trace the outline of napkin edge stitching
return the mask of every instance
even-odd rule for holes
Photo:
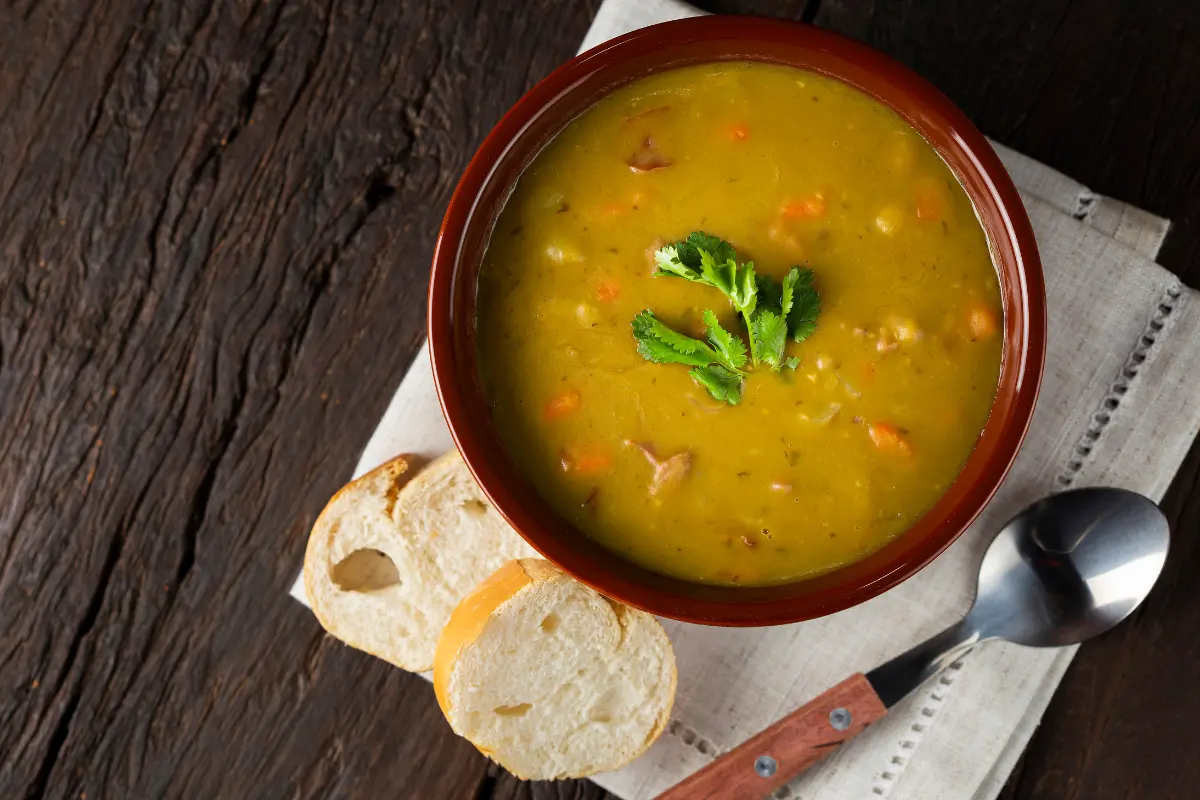
[[[1122,367],[1117,377],[1093,414],[1065,467],[1056,478],[1058,490],[1065,490],[1073,487],[1079,474],[1090,460],[1095,449],[1105,430],[1121,407],[1122,403],[1157,344],[1164,339],[1169,331],[1168,325],[1183,294],[1183,287],[1177,279],[1168,284],[1135,346]]]

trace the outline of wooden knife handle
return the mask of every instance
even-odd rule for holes
[[[864,675],[859,673],[840,683],[660,795],[656,800],[756,800],[770,794],[873,723],[886,715],[886,708]]]

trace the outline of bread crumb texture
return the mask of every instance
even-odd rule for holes
[[[488,503],[458,453],[453,451],[416,472],[412,456],[400,456],[347,485],[333,497],[314,525],[306,553],[304,575],[306,592],[313,610],[323,627],[337,639],[410,671],[430,670],[438,637],[456,604],[481,580],[510,560],[536,554]]]
[[[466,597],[446,628],[443,641],[454,645],[439,647],[435,677],[440,701],[453,729],[503,766],[523,779],[553,779],[583,777],[620,767],[640,755],[660,735],[668,719],[675,692],[676,672],[673,650],[664,629],[653,616],[609,600],[539,558],[519,562],[530,580],[501,582],[515,588],[507,597],[496,597],[494,580],[479,587],[491,597],[481,604],[476,596]]]

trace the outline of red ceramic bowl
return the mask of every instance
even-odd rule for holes
[[[806,25],[765,19],[709,16],[665,23],[624,35],[571,60],[532,89],[497,124],[466,169],[447,210],[435,252],[429,298],[429,336],[435,381],[446,420],[471,471],[496,508],[536,550],[571,574],[610,597],[663,616],[705,624],[750,626],[793,622],[833,613],[878,595],[914,574],[949,546],[979,514],[1006,475],[1030,422],[1043,370],[1046,323],[1043,275],[1031,227],[1014,185],[994,151],[959,109],[925,80],[890,58],[845,38]],[[557,516],[510,460],[496,435],[478,377],[475,338],[477,275],[492,228],[515,181],[539,150],[574,117],[617,86],[666,68],[722,60],[754,60],[792,65],[832,76],[865,92],[898,112],[934,146],[965,188],[988,235],[1001,286],[1005,337],[998,391],[989,420],[963,470],[942,499],[907,532],[864,560],[814,579],[765,588],[713,587],[665,577],[634,565],[609,552]]]

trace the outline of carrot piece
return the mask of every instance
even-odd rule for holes
[[[599,444],[582,444],[580,445],[569,445],[563,449],[561,457],[561,465],[564,471],[573,472],[592,475],[608,471],[612,465],[612,457],[608,450]]]
[[[942,220],[945,216],[945,209],[946,203],[944,195],[940,187],[934,181],[926,180],[920,182],[916,189],[916,214],[919,219],[934,222]]]
[[[620,284],[611,278],[605,278],[599,283],[597,289],[597,298],[602,302],[611,302],[617,299],[620,294]]]
[[[784,216],[790,218],[818,218],[826,212],[826,204],[823,194],[816,193],[807,197],[787,203],[782,210]]]
[[[746,140],[748,136],[748,127],[743,123],[739,123],[732,127],[730,131],[731,138],[740,141]]]
[[[549,421],[554,421],[579,410],[581,403],[581,394],[574,390],[568,390],[557,395],[550,400],[543,409],[543,417]]]
[[[911,454],[911,447],[907,440],[898,428],[888,423],[872,423],[867,426],[869,437],[876,448],[885,451]]]
[[[594,452],[581,455],[575,460],[574,469],[578,472],[586,474],[595,474],[606,471],[611,467],[612,459],[608,454],[599,452]]]
[[[981,303],[976,302],[971,305],[969,312],[969,327],[973,340],[988,339],[998,331],[998,321],[994,312],[989,308]]]

